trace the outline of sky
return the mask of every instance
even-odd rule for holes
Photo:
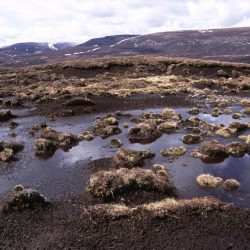
[[[157,32],[178,30],[193,29],[223,28],[230,27],[243,27],[250,26],[250,0],[141,0],[0,0],[0,47],[20,42],[61,42],[65,41],[72,42],[81,43],[93,38],[109,35],[126,34],[145,34]]]

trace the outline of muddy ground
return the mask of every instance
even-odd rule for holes
[[[0,205],[2,210],[0,220],[0,249],[174,249],[248,249],[250,244],[250,195],[249,142],[247,138],[249,134],[250,80],[250,66],[246,64],[232,64],[194,60],[175,59],[160,57],[124,57],[116,58],[96,59],[92,61],[79,61],[17,69],[0,69],[0,110],[10,110],[12,115],[5,115],[0,122],[0,141],[23,142],[24,148],[5,161],[10,146],[0,148]],[[177,196],[171,197],[157,189],[150,189],[148,184],[152,180],[146,180],[143,187],[133,184],[129,189],[118,187],[119,192],[111,191],[111,201],[94,197],[86,189],[90,178],[100,171],[117,171],[122,167],[114,161],[119,148],[109,146],[112,139],[118,139],[124,144],[120,147],[138,151],[150,149],[156,156],[143,161],[142,165],[131,166],[151,170],[154,164],[159,164],[167,169],[167,179],[160,177],[160,184],[174,185]],[[13,187],[18,184],[37,190],[48,198],[50,204],[41,207],[35,203],[34,207],[23,206],[6,212],[6,205],[11,198]],[[235,178],[241,183],[237,190],[228,190],[223,185],[213,188],[205,188],[197,185],[196,176],[207,173],[226,179]],[[31,129],[32,125],[44,123],[58,133],[71,133],[78,138],[85,131],[89,131],[95,138],[77,141],[76,145],[65,139],[66,134],[53,134],[53,139],[40,128]],[[140,119],[144,119],[142,129],[146,128],[153,132],[141,137],[150,136],[150,142],[146,140],[133,142],[129,137],[129,129],[138,126]],[[32,146],[38,138],[51,140],[53,152],[45,157],[37,154]],[[223,158],[211,156],[210,149],[203,152],[203,142],[217,140],[223,150]],[[161,154],[162,148],[171,147],[186,147],[186,152],[182,155],[167,158]],[[166,122],[177,126],[176,130],[159,133],[159,127],[155,130],[155,124]],[[101,131],[99,126],[95,131],[94,124],[99,117],[101,122],[112,122],[112,130]],[[182,137],[188,134],[198,134],[203,140],[190,144],[185,144]],[[107,191],[117,184],[113,181],[107,183]],[[241,126],[239,130],[230,127],[235,121]],[[172,110],[168,119],[165,107]],[[234,142],[238,142],[237,150],[230,145]],[[150,119],[143,116],[143,114],[151,112]],[[181,119],[175,118],[174,113],[181,115]],[[227,138],[224,131],[232,133]],[[199,108],[198,115],[194,108]],[[198,156],[193,157],[193,150]],[[14,197],[19,195],[15,190]]]

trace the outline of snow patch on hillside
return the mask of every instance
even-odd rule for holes
[[[57,50],[59,49],[55,47],[53,43],[48,43],[47,46],[52,50]]]

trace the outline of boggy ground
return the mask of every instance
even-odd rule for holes
[[[36,210],[7,215],[1,218],[1,223],[0,230],[1,236],[0,241],[2,249],[37,249],[136,249],[242,249],[248,249],[250,241],[249,237],[250,229],[250,211],[236,208],[214,208],[210,211],[202,210],[195,208],[185,208],[178,211],[170,212],[163,216],[156,218],[152,212],[140,210],[134,211],[131,215],[115,218],[98,213],[93,215],[86,207],[87,201],[81,197],[72,200],[58,203],[43,210]]]
[[[212,198],[183,199],[177,195],[176,200],[166,192],[161,192],[162,187],[173,189],[171,177],[161,166],[152,166],[150,159],[143,159],[142,170],[134,170],[133,164],[124,164],[133,170],[120,170],[122,159],[141,162],[137,155],[132,152],[124,156],[120,149],[120,157],[99,159],[86,164],[80,169],[81,173],[77,176],[70,176],[72,183],[78,184],[82,175],[82,182],[91,187],[87,180],[93,176],[99,177],[94,181],[95,191],[105,196],[108,192],[109,201],[93,197],[84,187],[81,194],[73,193],[61,199],[51,199],[51,203],[43,207],[30,208],[23,205],[22,200],[18,211],[8,211],[0,214],[0,249],[126,249],[248,249],[250,242],[250,208],[238,208]],[[194,107],[205,111],[208,106],[214,117],[220,117],[222,111],[233,105],[242,105],[239,114],[235,114],[236,118],[244,119],[244,125],[234,125],[222,131],[222,137],[216,137],[216,133],[220,128],[219,124],[211,126],[196,119],[184,121],[168,110],[164,113],[151,115],[146,119],[142,114],[134,118],[134,126],[138,132],[137,126],[141,120],[156,129],[160,123],[168,138],[169,128],[184,129],[186,134],[202,134],[202,140],[211,140],[215,137],[222,144],[219,148],[228,148],[232,135],[234,140],[243,135],[247,145],[249,144],[246,132],[241,135],[241,126],[247,130],[248,114],[242,110],[250,106],[249,97],[250,84],[249,80],[250,66],[242,64],[232,64],[194,60],[175,59],[160,57],[124,57],[99,59],[86,62],[81,61],[16,69],[0,69],[0,92],[2,109],[30,109],[29,113],[18,117],[30,118],[38,115],[45,116],[48,122],[63,117],[71,117],[82,114],[82,119],[90,114],[112,113],[112,118],[108,117],[101,121],[106,127],[115,126],[117,121],[113,118],[120,114],[115,111],[122,111],[122,116],[128,116],[127,110],[171,107],[176,108],[188,108],[190,113],[196,114]],[[208,156],[214,158],[214,151],[199,144],[185,144],[189,152],[198,145],[195,156],[199,162]],[[55,134],[56,142],[52,141],[56,147],[70,143],[68,134]],[[14,127],[19,125],[7,121],[13,118],[8,112],[2,115],[1,127]],[[33,141],[38,137],[50,140],[52,136],[45,136],[36,125],[29,133],[34,133]],[[9,197],[5,195],[0,200],[0,207],[4,207]],[[242,155],[241,149],[232,148],[237,157]],[[145,124],[140,127],[142,135],[148,129]],[[12,164],[0,162],[1,166],[11,168]],[[244,145],[244,153],[249,154],[249,149]],[[13,164],[18,163],[18,158],[13,157]],[[126,177],[119,176],[119,172],[126,173]],[[60,187],[66,190],[65,183],[61,183]],[[108,174],[104,182],[100,177]],[[95,174],[102,170],[105,174]],[[156,161],[160,159],[157,151]],[[230,139],[223,138],[229,134]],[[71,154],[66,150],[65,154]],[[112,130],[107,129],[109,134]],[[158,169],[155,173],[154,168]]]

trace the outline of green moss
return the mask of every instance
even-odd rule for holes
[[[186,149],[186,148],[182,146],[180,147],[172,147],[161,150],[161,154],[164,156],[180,156],[185,154],[187,150]]]

